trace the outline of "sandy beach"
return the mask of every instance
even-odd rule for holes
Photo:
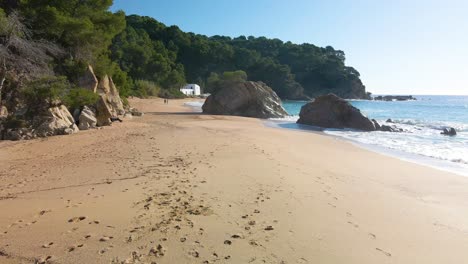
[[[172,100],[166,106],[161,99],[131,99],[131,104],[144,112],[144,116],[101,129],[31,141],[0,143],[0,263],[298,263],[373,263],[466,263],[468,256],[468,178],[388,157],[362,149],[342,140],[320,134],[267,127],[260,119],[202,115],[183,105],[187,100]]]

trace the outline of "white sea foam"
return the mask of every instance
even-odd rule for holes
[[[386,120],[378,120],[379,124],[394,125],[407,131],[402,133],[377,131],[373,132],[362,132],[343,129],[325,129],[324,133],[346,139],[364,146],[372,150],[385,153],[392,150],[392,155],[409,160],[415,160],[419,156],[425,159],[424,165],[433,165],[438,168],[451,167],[458,167],[455,171],[468,176],[468,125],[454,122],[437,122],[432,124],[414,120],[393,120],[393,123],[386,123]],[[284,118],[271,119],[276,127],[303,129],[303,127],[295,126],[298,116],[289,116]],[[455,137],[444,136],[440,134],[441,130],[446,127],[453,127],[457,129],[458,135]],[[459,165],[449,165],[442,162],[455,163]],[[409,159],[407,154],[412,155]]]

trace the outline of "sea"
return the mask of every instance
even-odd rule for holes
[[[369,118],[378,120],[379,124],[392,125],[402,128],[406,131],[401,133],[389,132],[362,132],[345,129],[324,129],[324,133],[351,141],[365,148],[395,157],[468,176],[468,96],[443,96],[423,95],[416,96],[416,101],[384,101],[350,100],[349,102]],[[286,119],[274,120],[277,126],[298,129],[307,129],[307,127],[294,125],[299,117],[300,109],[307,101],[284,101],[283,106],[290,115]],[[456,129],[458,135],[453,137],[441,135],[442,130],[447,127],[452,127]],[[386,123],[388,119],[392,119],[392,123]]]
[[[289,114],[287,118],[269,120],[265,123],[270,126],[287,129],[296,129],[316,133],[322,133],[351,142],[361,147],[390,156],[462,175],[468,176],[468,96],[449,96],[422,95],[414,97],[418,100],[412,101],[384,101],[350,100],[351,104],[359,109],[363,114],[372,119],[376,119],[381,124],[394,125],[406,131],[400,133],[392,132],[363,132],[347,129],[326,129],[322,130],[312,127],[294,124],[299,117],[300,109],[308,101],[283,101],[283,106]],[[452,127],[456,129],[457,135],[452,137],[441,135],[442,130],[447,127]],[[392,123],[386,123],[388,119],[392,119]]]

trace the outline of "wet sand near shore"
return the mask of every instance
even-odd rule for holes
[[[144,116],[98,130],[84,131],[74,135],[20,142],[0,142],[0,263],[351,263],[464,263],[468,257],[468,178],[436,170],[377,154],[336,139],[318,134],[267,127],[259,119],[203,115],[191,112],[183,103],[192,100],[171,100],[166,106],[161,99],[132,99],[130,103],[145,112]]]

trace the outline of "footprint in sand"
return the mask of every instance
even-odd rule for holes
[[[104,236],[100,238],[99,241],[102,242],[106,242],[114,238],[111,236]]]
[[[376,248],[376,250],[382,253],[388,257],[391,257],[392,256],[391,253],[385,251],[379,248]]]
[[[50,248],[53,244],[54,246],[54,242],[49,242],[51,243],[44,244],[43,243],[42,248]]]
[[[348,225],[349,224],[355,227],[355,228],[359,228],[359,225],[356,224],[350,221],[348,221]]]
[[[74,217],[68,220],[69,223],[75,223],[80,222],[86,219],[88,217],[84,216],[80,216],[78,217]]]
[[[45,264],[52,260],[53,258],[53,256],[49,256],[51,255],[44,257],[42,257],[40,258],[35,261],[35,263],[40,264]]]

